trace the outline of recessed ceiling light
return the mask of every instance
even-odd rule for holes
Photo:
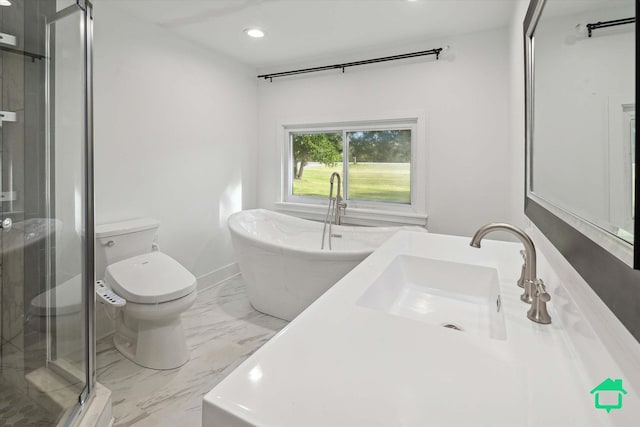
[[[257,28],[249,28],[251,29],[246,29],[245,32],[248,36],[255,38],[261,38],[265,36],[265,33],[261,30]]]
[[[0,0],[0,6],[12,6],[12,4],[10,0]]]

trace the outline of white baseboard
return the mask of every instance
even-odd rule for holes
[[[202,291],[236,275],[240,273],[239,269],[238,264],[234,262],[228,265],[224,266],[209,273],[203,275],[197,278],[197,290]]]

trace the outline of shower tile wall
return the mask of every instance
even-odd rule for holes
[[[0,375],[2,368],[2,359],[3,337],[4,336],[3,329],[3,311],[4,313],[3,307],[2,274],[2,264],[0,260]],[[2,70],[3,68],[3,56],[4,55],[0,54],[0,105],[3,98],[3,88],[4,82]],[[4,15],[4,11],[0,7],[0,28],[3,27]],[[0,159],[2,155],[2,129],[0,129]],[[0,214],[2,214],[2,210],[0,207]]]
[[[2,274],[2,264],[0,260],[0,376],[2,372],[3,348],[4,335],[3,320],[4,313],[3,306],[3,297]],[[3,68],[3,56],[4,55],[0,54],[0,105],[3,98],[3,88],[4,82],[2,70]],[[0,7],[0,30],[3,26],[4,16],[4,11]],[[2,130],[0,127],[0,159],[2,156]],[[0,214],[2,214],[2,210],[0,207]]]
[[[24,112],[25,108],[24,95],[24,57],[8,52],[2,52],[0,61],[1,97],[0,110],[17,112],[17,121],[13,123],[5,122],[1,129],[2,134],[0,144],[2,162],[1,169],[2,192],[15,191],[15,200],[2,200],[1,212],[2,218],[10,217],[15,221],[23,220],[24,168]],[[23,237],[21,233],[2,232],[0,238],[2,253],[0,258],[1,280],[2,342],[1,367],[4,375],[14,371],[19,379],[24,377],[17,372],[23,370],[23,358],[4,356],[24,351],[24,252],[10,249],[23,247]],[[17,37],[17,45],[13,48],[20,49],[24,48],[24,2],[17,2],[11,7],[3,8],[0,20],[0,31]]]
[[[0,219],[10,217],[16,224],[29,218],[44,218],[44,194],[45,170],[44,163],[43,90],[44,61],[30,59],[20,54],[0,51],[0,110],[16,112],[16,122],[4,122],[0,130],[0,180],[1,184],[0,203]],[[44,242],[25,246],[25,234],[14,229],[10,231],[0,230],[0,381],[24,388],[26,372],[44,365],[46,344],[40,326],[31,322],[28,309],[31,299],[43,291],[44,283],[42,268],[44,261]],[[11,7],[0,7],[0,32],[16,36],[16,46],[2,45],[14,49],[40,53],[44,52],[43,39],[44,24],[42,16],[42,8],[51,8],[53,3],[45,0],[14,1]],[[33,28],[25,28],[25,22],[33,22]]]
[[[55,200],[53,192],[48,192],[49,174],[53,167],[47,167],[45,128],[45,66],[50,60],[33,59],[19,53],[0,50],[0,110],[16,113],[16,122],[4,122],[0,128],[0,219],[11,218],[15,224],[11,230],[0,230],[0,388],[2,392],[0,410],[0,425],[55,425],[77,401],[79,390],[84,383],[66,379],[47,363],[47,343],[57,341],[55,316],[50,316],[51,334],[47,336],[43,317],[35,315],[30,302],[46,290],[47,239],[42,238],[42,229],[27,227],[44,223],[40,220],[48,216],[46,195]],[[0,32],[16,36],[17,46],[1,44],[0,46],[44,56],[45,17],[55,12],[56,2],[49,0],[14,0],[10,7],[0,7]],[[51,362],[57,362],[56,346],[51,345]],[[5,396],[11,396],[9,405]]]

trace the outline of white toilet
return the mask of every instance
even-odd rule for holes
[[[127,301],[125,306],[117,309],[114,343],[117,349],[125,356],[137,364],[154,369],[171,369],[179,367],[188,361],[189,354],[180,315],[194,303],[196,296],[196,278],[180,264],[166,254],[152,250],[160,221],[144,218],[96,226],[96,277],[101,277],[103,271],[105,284]]]

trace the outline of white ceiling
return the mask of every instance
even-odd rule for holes
[[[187,39],[220,52],[259,69],[341,55],[361,50],[384,49],[436,38],[507,26],[511,17],[514,0],[418,0],[413,2],[402,0],[109,0],[130,14],[159,25]],[[261,27],[267,34],[263,39],[251,39],[242,31],[250,27]]]

